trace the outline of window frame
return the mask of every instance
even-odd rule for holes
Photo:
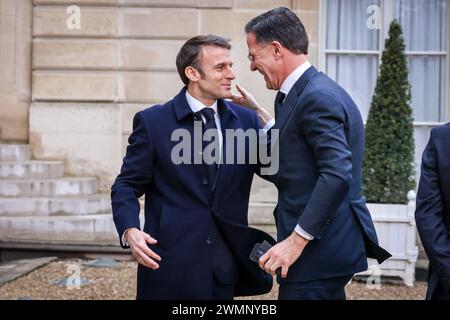
[[[376,51],[352,50],[330,50],[326,49],[326,45],[327,15],[327,4],[328,0],[319,0],[319,37],[318,41],[319,45],[318,69],[326,73],[327,67],[326,63],[327,59],[327,54],[344,55],[352,54],[355,55],[373,55],[378,54],[378,67],[380,66],[385,40],[388,36],[389,26],[394,17],[395,6],[395,0],[380,0],[382,27],[379,34],[379,49]],[[414,125],[440,125],[450,121],[450,41],[447,40],[446,46],[446,51],[428,51],[424,52],[414,51],[405,51],[406,56],[437,56],[445,58],[446,69],[444,69],[444,73],[441,80],[443,92],[441,96],[441,109],[439,110],[442,121],[436,122],[414,121]],[[447,39],[450,37],[450,0],[446,0],[447,18]]]

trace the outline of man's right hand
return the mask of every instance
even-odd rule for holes
[[[251,94],[246,90],[238,84],[236,84],[236,87],[240,95],[232,94],[232,99],[234,103],[244,106],[256,111],[261,108],[260,106],[252,94]]]
[[[153,245],[157,243],[157,240],[153,238],[148,234],[136,228],[131,228],[126,231],[125,238],[129,245],[131,249],[133,255],[137,262],[142,265],[151,269],[155,270],[159,268],[159,264],[155,261],[161,261],[161,257],[155,253],[148,247],[147,243]]]
[[[241,105],[256,111],[258,118],[260,122],[261,128],[265,127],[267,123],[273,119],[272,115],[264,108],[260,106],[252,94],[251,94],[246,90],[238,84],[236,84],[236,87],[240,94],[241,95],[232,94],[232,102]]]

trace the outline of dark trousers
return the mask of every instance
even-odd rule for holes
[[[450,292],[445,290],[442,285],[438,284],[434,290],[431,294],[427,294],[430,296],[426,298],[429,300],[450,300]]]
[[[281,300],[346,300],[345,285],[352,279],[353,275],[347,275],[338,277],[326,279],[313,280],[309,281],[288,283],[280,285],[278,299]]]
[[[215,300],[233,300],[234,294],[234,285],[224,284],[223,284],[217,280],[216,276],[214,274],[213,279],[213,295],[212,299]]]
[[[442,285],[440,282],[439,276],[431,264],[429,264],[428,271],[428,275],[427,284],[428,286],[426,295],[426,299],[429,300],[450,300],[450,291],[446,290]]]

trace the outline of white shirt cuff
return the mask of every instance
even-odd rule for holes
[[[273,118],[267,122],[263,129],[264,131],[264,133],[266,133],[273,127],[275,123],[275,119]]]
[[[126,241],[125,236],[127,232],[129,229],[130,228],[126,229],[122,235],[121,240],[122,240],[122,244],[125,246],[129,246],[128,242]]]
[[[295,233],[296,231],[299,235],[308,240],[313,240],[314,238],[314,237],[301,228],[300,225],[297,224],[295,228]]]

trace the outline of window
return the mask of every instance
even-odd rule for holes
[[[393,19],[397,19],[402,25],[409,68],[409,77],[411,85],[412,105],[415,122],[437,122],[449,120],[450,114],[449,90],[448,27],[448,20],[450,9],[449,0],[321,0],[322,13],[321,17],[322,23],[320,44],[321,52],[319,67],[346,89],[358,105],[364,119],[366,119],[375,87],[377,75],[385,40],[388,34],[389,24]],[[373,12],[368,10],[372,5],[379,9],[381,24],[381,28],[369,28],[366,23]]]

